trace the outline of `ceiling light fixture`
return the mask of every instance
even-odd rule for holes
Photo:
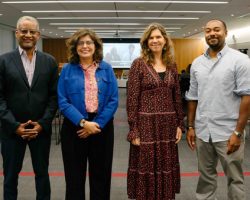
[[[94,31],[97,33],[106,33],[104,34],[114,33],[112,34],[116,33],[116,30],[112,30],[114,31],[106,30],[108,31]],[[118,30],[119,33],[128,33],[126,32],[135,33],[143,33],[143,31],[136,31],[130,32],[132,31],[122,31]],[[78,31],[76,30],[66,30],[63,32],[70,33],[74,33]],[[168,32],[176,32],[174,31],[165,31]]]
[[[165,3],[182,4],[226,4],[229,2],[227,1],[164,1],[166,0],[158,1],[136,1],[132,0],[128,1],[123,0],[119,1],[111,1],[107,0],[99,1],[90,0],[78,1],[63,1],[57,0],[59,1],[4,1],[1,3],[14,4],[32,4],[37,3],[35,4],[52,3],[144,3],[142,4],[149,3]]]
[[[102,31],[98,30],[100,31],[96,31],[94,32],[101,33],[115,33],[117,30],[100,30]],[[123,30],[119,30],[118,29],[119,34],[121,32],[125,32],[123,33],[128,32],[132,32],[130,31]],[[75,32],[78,30],[66,30],[63,32]],[[141,33],[144,31],[131,31],[134,33]]]
[[[250,15],[250,13],[246,13],[246,14],[236,17],[239,18],[243,18],[249,15]]]
[[[69,19],[99,19],[103,20],[112,19],[134,19],[143,20],[147,19],[160,20],[172,19],[173,20],[197,20],[200,18],[196,17],[38,17],[36,18],[40,20],[57,19],[64,19],[62,20]]]
[[[26,13],[98,13],[96,12],[101,13],[211,13],[211,11],[181,11],[177,10],[173,11],[165,10],[29,10],[31,11],[26,10],[21,12]]]
[[[56,26],[64,26],[71,25],[75,26],[80,25],[88,25],[93,26],[91,25],[106,26],[140,26],[138,25],[144,26],[148,26],[148,23],[67,23],[61,22],[63,23],[49,23],[49,25]],[[174,24],[177,25],[186,25],[184,24]],[[168,24],[163,24],[161,25],[165,26]]]
[[[58,29],[63,30],[75,29],[77,30],[83,28],[88,28],[98,30],[108,30],[106,29],[113,30],[118,30],[116,29],[123,30],[134,30],[134,26],[133,28],[129,27],[128,28],[122,27],[117,28],[115,27],[58,27]],[[167,27],[166,29],[178,30],[182,28],[180,27]],[[140,27],[136,28],[139,29],[143,30],[146,28],[138,28]]]

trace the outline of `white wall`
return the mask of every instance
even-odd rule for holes
[[[15,43],[14,39],[14,35],[13,31],[4,29],[0,27],[0,55],[9,51],[13,50],[14,48],[14,43]]]
[[[13,30],[9,30],[4,28],[0,26],[0,55],[7,52],[14,50],[18,45],[18,44],[15,38],[15,34]],[[40,39],[37,43],[37,47],[41,52],[42,50],[43,45],[42,41],[42,38],[40,38]]]
[[[241,29],[234,30],[230,30],[228,31],[228,35],[226,39],[226,43],[232,48],[237,49],[248,49],[248,54],[250,58],[250,25],[249,27],[245,27]],[[206,48],[207,46],[207,45],[204,38],[204,33],[202,32],[199,33],[188,38],[202,38],[204,41]]]
[[[229,46],[235,49],[248,49],[248,54],[250,57],[250,26],[241,29],[233,30],[229,31],[228,34],[226,41]]]

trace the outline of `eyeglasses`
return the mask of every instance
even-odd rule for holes
[[[18,29],[18,30],[21,34],[26,35],[29,33],[31,35],[36,35],[34,34],[39,33],[39,31],[35,30],[22,29]]]
[[[84,46],[85,43],[87,45],[85,46],[90,46],[94,44],[94,41],[80,41],[76,44],[79,46]]]

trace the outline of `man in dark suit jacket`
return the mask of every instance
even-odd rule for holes
[[[37,195],[36,200],[50,200],[50,184],[48,172],[51,132],[52,132],[51,125],[54,115],[57,109],[57,99],[56,92],[58,75],[57,70],[57,65],[54,58],[48,54],[41,52],[36,49],[36,44],[40,36],[39,25],[36,19],[28,16],[24,16],[19,19],[17,23],[16,36],[19,46],[16,50],[0,56],[0,117],[2,124],[2,131],[1,135],[2,141],[2,146],[1,151],[3,159],[4,181],[4,200],[17,200],[17,194],[18,175],[21,170],[27,144],[30,150],[35,177]]]

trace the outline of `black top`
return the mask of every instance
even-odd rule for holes
[[[163,81],[166,73],[164,72],[158,72],[158,74]]]

